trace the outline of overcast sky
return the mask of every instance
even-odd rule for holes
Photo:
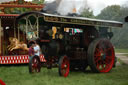
[[[128,0],[87,0],[90,7],[93,11],[95,15],[99,14],[102,9],[109,5],[116,5],[114,4],[121,5],[126,4],[127,6],[126,1],[128,4]],[[5,1],[12,1],[10,0],[0,0],[0,2]],[[55,1],[53,0],[44,0],[47,1]],[[27,1],[33,1],[31,0],[24,0]],[[77,1],[82,1],[80,0],[76,0]],[[70,1],[74,1],[74,0],[70,0]],[[79,2],[79,4],[80,4],[80,3]]]

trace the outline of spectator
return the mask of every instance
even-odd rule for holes
[[[32,44],[31,45],[29,49],[29,53],[28,51],[29,56],[33,56],[34,54],[34,46],[36,45]]]
[[[40,56],[40,46],[35,42],[33,49],[34,49],[34,55],[39,56]]]

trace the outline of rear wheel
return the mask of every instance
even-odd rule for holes
[[[69,74],[69,67],[70,63],[69,65],[69,60],[67,56],[62,56],[59,60],[59,75],[65,77],[67,77]]]
[[[29,73],[31,73],[40,72],[41,70],[41,65],[40,60],[38,56],[34,56],[30,58],[29,63]]]
[[[105,39],[97,39],[93,41],[90,45],[88,49],[88,62],[93,72],[101,72],[105,73],[110,71],[112,68],[114,64],[115,56],[114,50],[113,46],[109,40]]]

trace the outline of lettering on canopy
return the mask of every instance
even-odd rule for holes
[[[122,24],[121,23],[107,22],[102,21],[90,20],[86,19],[88,20],[84,19],[80,19],[70,18],[61,17],[49,16],[44,16],[44,20],[48,22],[52,22],[61,23],[74,24],[82,25],[86,25],[99,26],[112,27],[122,27]]]

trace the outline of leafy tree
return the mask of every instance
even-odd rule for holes
[[[120,12],[117,17],[116,16],[114,20],[117,20],[123,22],[123,28],[118,30],[115,30],[114,33],[114,37],[112,39],[113,44],[117,47],[120,48],[128,48],[128,43],[127,45],[128,41],[128,36],[127,38],[128,34],[127,31],[128,33],[128,24],[124,22],[125,17],[128,16],[128,7],[124,6],[126,7],[121,7]]]
[[[103,9],[101,12],[96,18],[101,19],[114,20],[123,22],[124,25],[123,28],[119,29],[113,29],[115,28],[112,29],[114,33],[114,35],[112,39],[111,40],[115,47],[116,46],[118,48],[128,48],[128,43],[127,45],[128,41],[128,36],[127,38],[128,34],[127,31],[128,33],[128,24],[126,23],[124,23],[124,19],[127,15],[128,17],[128,7],[126,6],[112,5],[113,6],[109,6]]]
[[[32,8],[5,8],[4,12],[7,14],[20,14],[26,12],[32,11]]]
[[[120,5],[111,5],[113,6],[109,6],[103,9],[99,15],[96,17],[99,19],[114,20],[115,18],[116,17],[117,17],[120,12],[120,8],[121,9]]]
[[[42,4],[46,1],[44,0],[32,0],[33,3],[40,4]]]
[[[121,21],[124,22],[124,19],[127,15],[128,17],[128,7],[127,6],[123,6],[122,8],[121,6],[120,12],[116,18],[115,16],[115,20]]]
[[[80,16],[83,17],[90,18],[94,18],[93,10],[92,12],[90,9],[91,8],[85,8],[81,14]]]

